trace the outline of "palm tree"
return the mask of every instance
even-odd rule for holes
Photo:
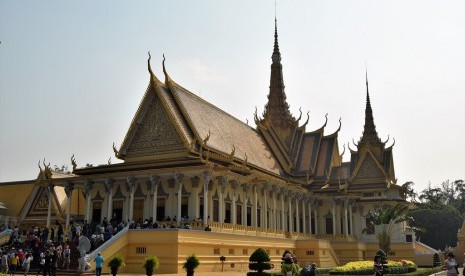
[[[404,203],[398,203],[394,206],[383,206],[374,210],[370,211],[369,217],[371,222],[374,226],[377,239],[378,239],[379,247],[381,249],[388,254],[390,250],[391,242],[391,238],[393,234],[397,231],[401,230],[400,223],[406,222],[413,221],[412,217],[408,216],[409,205]]]

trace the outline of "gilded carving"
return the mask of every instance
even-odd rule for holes
[[[374,161],[371,156],[367,155],[361,166],[359,171],[357,175],[357,178],[372,178],[383,177],[383,175]]]
[[[155,97],[150,104],[141,122],[138,127],[130,145],[127,151],[127,156],[134,155],[132,156],[164,153],[171,153],[177,150],[184,150],[183,144],[174,127],[171,123],[159,99]]]

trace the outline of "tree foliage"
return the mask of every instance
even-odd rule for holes
[[[381,249],[388,254],[390,250],[391,240],[392,235],[397,231],[400,230],[399,224],[404,222],[408,222],[413,219],[408,214],[409,208],[409,204],[398,203],[393,206],[383,206],[371,211],[369,215],[370,221],[374,224],[376,237],[377,237],[380,249]]]
[[[416,207],[414,210],[410,210],[409,215],[413,217],[413,221],[412,225],[425,230],[417,233],[417,239],[426,244],[434,248],[443,250],[447,246],[456,246],[457,242],[457,232],[462,225],[465,214],[465,182],[462,180],[456,180],[452,182],[446,180],[439,185],[433,186],[429,184],[426,189],[417,194],[413,189],[414,183],[410,181],[403,184],[404,192],[409,200],[414,203]]]

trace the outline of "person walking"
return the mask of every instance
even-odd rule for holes
[[[70,248],[68,244],[66,244],[64,249],[63,251],[63,255],[62,259],[63,259],[62,265],[62,269],[64,269],[68,270],[69,268],[70,262],[70,258],[71,252]]]
[[[32,255],[29,253],[27,253],[23,261],[22,268],[23,266],[24,272],[24,276],[27,276],[30,269],[30,266],[31,262],[33,259]]]
[[[15,274],[19,264],[19,259],[17,255],[17,253],[12,253],[11,257],[10,258],[10,274],[13,275]]]
[[[449,252],[447,255],[447,259],[444,262],[444,269],[446,270],[447,274],[447,276],[457,276],[458,274],[458,263],[455,261],[453,252]]]
[[[37,276],[42,272],[44,271],[45,259],[45,253],[41,251],[39,257],[39,269],[36,275]]]
[[[103,257],[101,255],[101,251],[100,253],[99,251],[97,256],[94,260],[94,261],[96,264],[96,276],[101,276],[101,273],[104,261]]]

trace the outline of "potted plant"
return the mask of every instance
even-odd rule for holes
[[[154,269],[158,269],[159,267],[159,258],[156,256],[148,256],[150,257],[146,257],[144,262],[143,267],[145,268],[147,276],[151,276],[153,273]]]
[[[118,272],[119,268],[125,266],[125,264],[122,257],[119,255],[115,255],[108,261],[107,265],[110,269],[113,276],[116,276]]]
[[[186,258],[186,260],[183,265],[183,269],[185,269],[187,274],[185,275],[190,276],[194,276],[194,270],[198,267],[200,263],[198,259],[195,255],[194,253]]]

